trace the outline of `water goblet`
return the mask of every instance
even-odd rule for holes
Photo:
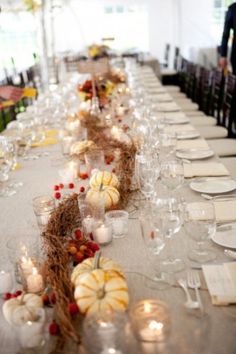
[[[139,219],[141,228],[142,238],[144,242],[147,251],[148,257],[154,271],[154,276],[151,281],[146,284],[151,287],[154,287],[160,290],[166,288],[168,284],[164,277],[164,275],[161,271],[161,262],[160,257],[165,247],[165,241],[163,236],[161,224],[155,224],[152,214],[150,213],[150,209],[143,209],[139,216]]]
[[[189,259],[199,263],[203,263],[211,261],[216,258],[216,254],[211,250],[207,249],[206,245],[206,241],[212,237],[215,233],[216,229],[216,224],[214,204],[209,202],[200,202],[202,203],[193,202],[185,205],[184,214],[184,228],[187,235],[197,243],[197,248],[190,251],[188,255]]]
[[[166,256],[162,263],[164,270],[168,273],[173,273],[178,272],[184,269],[185,267],[183,260],[175,257],[172,242],[173,236],[179,232],[181,228],[182,224],[182,220],[181,209],[179,202],[174,198],[169,198],[167,199],[161,199],[157,201],[155,205],[153,205],[152,211],[155,225],[161,229],[165,239],[166,245]]]
[[[182,161],[178,160],[174,159],[176,160],[172,160],[166,161],[161,163],[160,173],[161,179],[162,184],[166,186],[169,191],[173,192],[180,188],[183,185],[184,181],[184,171]]]

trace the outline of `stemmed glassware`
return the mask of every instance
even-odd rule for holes
[[[183,164],[181,160],[173,159],[161,163],[160,174],[162,184],[165,185],[170,192],[174,192],[182,186],[184,182],[184,173]]]
[[[14,166],[16,162],[15,157],[15,148],[13,144],[8,139],[4,137],[0,137],[0,196],[6,197],[14,195],[17,192],[13,189],[13,185],[11,186],[3,185],[7,182],[9,178],[9,173],[10,171]]]
[[[161,270],[161,255],[165,247],[165,242],[162,231],[161,223],[159,224],[154,223],[153,217],[149,209],[143,209],[139,217],[140,224],[141,228],[142,237],[147,251],[149,260],[152,266],[155,275],[151,279],[151,283],[147,283],[150,287],[154,287],[158,289],[165,289],[168,285]]]
[[[159,199],[153,206],[153,217],[155,226],[161,228],[166,244],[166,256],[162,263],[163,265],[163,269],[168,273],[173,273],[178,272],[184,269],[185,265],[182,259],[175,258],[172,243],[172,237],[180,231],[182,224],[181,205],[176,199],[172,198],[166,199]]]
[[[211,261],[216,258],[216,254],[211,250],[207,249],[206,245],[206,241],[210,239],[215,233],[216,229],[216,224],[214,204],[209,202],[203,202],[199,203],[195,202],[196,203],[189,203],[185,205],[184,214],[184,228],[188,236],[192,239],[197,243],[197,248],[190,251],[188,255],[189,259],[199,263],[203,263]]]

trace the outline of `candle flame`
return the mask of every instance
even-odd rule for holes
[[[151,304],[148,302],[144,302],[144,312],[149,312],[147,313],[151,312]]]
[[[161,330],[163,327],[163,323],[157,322],[154,320],[149,323],[149,328],[152,330]]]
[[[38,271],[36,267],[33,267],[32,269],[32,273],[33,275],[37,275],[38,273]]]

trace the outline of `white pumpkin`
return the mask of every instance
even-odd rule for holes
[[[8,323],[12,325],[21,325],[29,321],[35,320],[36,319],[38,310],[43,307],[43,302],[41,297],[35,294],[24,294],[14,298],[10,299],[4,302],[3,307],[3,314]]]
[[[117,188],[119,187],[119,181],[117,177],[114,173],[107,171],[98,171],[94,173],[90,179],[90,187],[92,188],[96,188],[101,186],[102,185],[107,186],[111,186]]]
[[[117,311],[124,311],[128,308],[129,300],[128,289],[127,284],[124,278],[119,272],[107,270],[95,269],[86,275],[80,278],[80,280],[76,286],[74,296],[81,313],[86,314],[94,313],[100,311],[112,310]]]
[[[71,280],[74,285],[77,286],[81,277],[89,273],[94,270],[94,257],[90,257],[92,258],[88,258],[74,268],[72,273],[71,276]],[[116,271],[122,275],[123,277],[123,272],[120,266],[111,259],[106,257],[100,257],[99,262],[99,269],[106,270],[112,270]]]
[[[93,206],[99,205],[102,199],[103,201],[104,199],[105,209],[109,209],[118,204],[120,197],[120,195],[117,189],[113,187],[109,186],[100,186],[98,187],[89,189],[86,195],[86,200]]]
[[[96,144],[93,141],[89,140],[84,140],[82,141],[78,141],[74,143],[71,147],[70,152],[71,155],[82,155],[88,151],[88,150],[97,148]]]

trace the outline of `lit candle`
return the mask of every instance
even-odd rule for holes
[[[0,294],[5,294],[3,293],[9,292],[11,291],[13,286],[13,282],[11,273],[3,270],[1,270],[0,273]]]
[[[125,112],[125,107],[121,105],[122,106],[118,106],[116,109],[116,112],[117,116],[122,117],[120,116],[124,116]]]
[[[20,264],[20,267],[23,275],[26,279],[32,272],[32,268],[33,270],[34,265],[31,258],[30,258],[26,256],[22,256]]]
[[[110,243],[112,239],[112,225],[110,224],[102,224],[95,228],[94,231],[94,235],[95,241],[96,241],[100,244],[105,244],[103,245]]]
[[[89,234],[92,233],[93,228],[94,224],[94,220],[95,221],[93,217],[89,215],[87,216],[83,219],[82,223],[85,233],[85,234]]]
[[[39,274],[37,268],[33,267],[32,270],[32,274],[28,276],[26,282],[27,280],[27,288],[28,292],[33,293],[37,293],[43,290],[44,286],[43,282],[43,278],[41,274]]]
[[[159,322],[155,321],[157,320],[153,320],[151,321],[150,321],[147,327],[140,330],[140,336],[142,340],[147,341],[151,341],[162,340],[164,339],[163,334],[163,323]]]
[[[23,348],[32,348],[41,346],[44,342],[44,333],[45,315],[45,311],[44,309],[40,309],[38,310],[39,314],[39,317],[38,321],[32,322],[34,321],[28,321],[24,324],[20,326],[19,331],[19,335],[20,343]]]
[[[79,166],[78,162],[72,160],[72,161],[69,162],[67,166],[68,166],[68,168],[71,172],[72,175],[73,173],[73,178],[77,178],[79,174]]]

